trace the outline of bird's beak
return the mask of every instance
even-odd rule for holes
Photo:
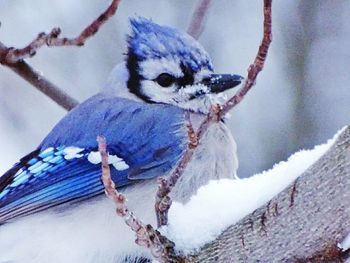
[[[244,78],[242,76],[234,74],[212,74],[210,77],[203,79],[202,84],[206,85],[209,89],[209,93],[220,93],[226,90],[234,87],[240,84]]]

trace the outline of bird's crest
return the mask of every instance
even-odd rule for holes
[[[200,69],[207,68],[213,71],[213,67],[209,56],[202,46],[197,41],[187,34],[174,28],[159,25],[146,18],[141,17],[131,18],[130,21],[132,31],[128,38],[129,55],[130,52],[136,56],[138,61],[142,61],[148,59],[152,59],[171,58],[180,61],[188,68],[195,72],[199,71]]]

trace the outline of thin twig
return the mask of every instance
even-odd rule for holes
[[[120,0],[113,0],[106,10],[80,33],[77,37],[73,38],[69,38],[65,37],[61,38],[59,36],[61,33],[61,29],[57,27],[52,29],[50,33],[39,33],[37,37],[29,44],[25,47],[20,49],[10,48],[8,49],[4,59],[5,63],[12,64],[20,60],[30,57],[34,55],[38,49],[45,45],[50,46],[83,46],[87,39],[94,35],[107,20],[114,15],[118,7]]]
[[[228,102],[223,105],[220,115],[223,116],[240,102],[251,88],[255,85],[258,73],[263,69],[264,65],[268,52],[269,47],[272,41],[272,0],[264,0],[264,28],[263,26],[264,33],[262,41],[259,47],[258,52],[255,59],[253,64],[249,67],[248,71],[248,75],[245,81],[243,86]]]
[[[145,225],[131,212],[129,210],[126,204],[126,197],[122,193],[118,192],[114,183],[111,178],[110,169],[108,162],[108,156],[106,139],[99,135],[97,139],[98,143],[98,146],[101,157],[102,174],[101,179],[105,188],[105,193],[108,198],[111,199],[116,206],[116,211],[117,215],[124,219],[125,223],[136,233],[136,243],[141,246],[149,248],[154,258],[161,262],[178,262],[182,259],[176,255],[174,249],[175,244],[164,236],[162,235],[150,225]]]
[[[158,228],[168,224],[168,211],[171,205],[171,199],[169,196],[170,192],[184,172],[188,164],[192,159],[194,153],[200,141],[210,124],[213,120],[217,120],[217,114],[219,109],[218,105],[214,105],[208,116],[201,125],[196,134],[190,122],[187,125],[189,142],[188,143],[187,148],[172,174],[167,178],[159,177],[158,182],[158,190],[156,194],[156,199],[155,208],[157,219]]]
[[[198,39],[198,38],[203,31],[204,27],[204,22],[211,4],[211,0],[199,0],[193,13],[192,18],[187,30],[187,33],[196,39]]]
[[[189,143],[186,150],[175,169],[169,177],[168,179],[161,178],[159,179],[158,190],[156,196],[156,203],[155,208],[159,227],[168,223],[168,211],[170,207],[169,203],[171,203],[170,197],[168,195],[178,180],[184,172],[188,164],[191,160],[194,152],[205,133],[211,124],[219,121],[224,117],[226,113],[238,104],[256,82],[257,75],[263,68],[272,38],[271,21],[272,11],[271,13],[272,0],[264,0],[264,32],[262,41],[253,64],[248,68],[248,75],[243,86],[231,99],[221,107],[218,105],[214,105],[206,118],[199,127],[196,134],[197,142],[195,146],[191,142],[193,135],[189,129]]]
[[[89,37],[93,36],[106,21],[115,14],[115,13],[121,0],[113,0],[112,2],[104,12],[88,26],[75,38],[59,38],[61,31],[60,27],[52,29],[50,33],[41,33],[29,44],[25,47],[20,49],[10,48],[0,42],[0,63],[10,68],[24,79],[53,100],[65,109],[70,110],[80,103],[79,102],[64,92],[59,88],[44,77],[24,61],[23,59],[33,56],[39,48],[45,45],[50,46],[82,46]]]

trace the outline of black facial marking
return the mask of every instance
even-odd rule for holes
[[[144,95],[140,91],[141,80],[143,79],[139,73],[139,62],[136,55],[134,54],[130,48],[129,47],[127,58],[127,66],[129,73],[129,78],[127,82],[127,86],[130,92],[136,95],[136,96],[149,103],[154,103],[149,97]]]
[[[179,87],[183,87],[187,85],[193,85],[194,83],[194,72],[191,68],[187,67],[186,67],[182,62],[180,66],[184,76],[181,78],[177,79],[177,82]]]

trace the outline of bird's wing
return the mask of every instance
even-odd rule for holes
[[[28,158],[23,159],[13,168],[17,171],[11,170],[2,176],[4,179],[0,186],[2,190],[0,194],[0,223],[15,217],[28,214],[71,201],[76,201],[86,199],[101,193],[103,189],[100,179],[101,169],[99,165],[90,162],[88,159],[90,152],[81,148],[60,146],[56,148],[51,147]],[[125,171],[127,167],[124,162],[124,167],[120,166],[120,170],[112,169],[112,176],[116,184],[121,187],[128,184],[127,174]]]
[[[119,188],[139,181],[155,177],[166,173],[175,165],[185,148],[186,134],[182,117],[183,112],[175,108],[163,105],[152,105],[147,107],[142,104],[123,99],[111,98],[100,94],[83,103],[63,118],[43,141],[37,150],[24,157],[11,169],[0,178],[0,224],[18,216],[34,213],[63,203],[87,199],[103,192],[103,186],[100,179],[101,171],[99,156],[96,139],[98,135],[106,136],[110,157],[112,179]]]

